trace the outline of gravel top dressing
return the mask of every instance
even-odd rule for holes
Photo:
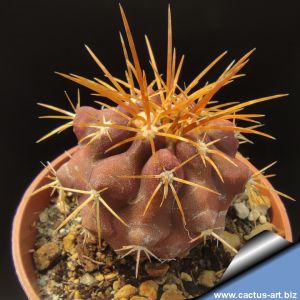
[[[123,257],[115,253],[104,240],[99,250],[97,237],[81,226],[81,216],[77,217],[70,222],[55,235],[55,228],[65,219],[64,212],[71,212],[77,205],[77,200],[73,195],[69,194],[63,207],[58,204],[56,196],[52,198],[48,206],[39,216],[39,221],[34,225],[38,231],[33,257],[37,271],[37,275],[41,298],[49,300],[62,299],[124,299],[137,300],[148,299],[153,300],[160,299],[164,300],[191,299],[204,293],[217,284],[225,270],[230,263],[234,255],[233,251],[214,239],[207,238],[183,257],[162,263],[151,258],[151,262],[145,257],[141,256],[138,277],[135,277],[136,265],[135,255]],[[226,229],[221,237],[234,248],[238,250],[248,239],[265,230],[276,230],[270,222],[267,207],[257,207],[251,210],[248,204],[247,198],[243,196],[236,200],[230,209],[226,221]]]

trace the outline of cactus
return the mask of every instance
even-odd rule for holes
[[[235,157],[240,143],[250,141],[243,134],[255,134],[271,138],[273,137],[257,129],[262,125],[256,120],[264,115],[242,112],[246,108],[254,104],[286,96],[281,94],[243,102],[218,103],[214,99],[215,94],[223,87],[242,76],[239,72],[249,60],[252,50],[236,62],[232,62],[215,81],[199,87],[199,82],[206,74],[227,52],[222,53],[187,86],[180,87],[179,78],[183,64],[184,56],[177,62],[175,49],[173,49],[171,17],[170,7],[168,11],[168,35],[166,76],[164,80],[158,69],[149,39],[145,37],[154,79],[149,82],[141,66],[128,22],[122,7],[121,12],[130,51],[120,33],[121,43],[125,58],[126,68],[126,81],[114,77],[91,50],[87,47],[89,53],[108,79],[109,83],[99,79],[90,80],[78,75],[59,74],[93,91],[95,96],[107,99],[111,102],[95,101],[103,107],[99,110],[88,106],[80,106],[79,94],[76,107],[67,95],[74,112],[70,112],[47,104],[39,104],[62,115],[43,117],[68,119],[68,122],[48,133],[40,141],[62,131],[67,128],[72,127],[78,141],[78,147],[68,162],[55,171],[51,182],[37,191],[47,188],[53,188],[61,193],[72,192],[78,196],[78,207],[69,214],[57,230],[61,228],[81,212],[83,227],[98,235],[99,244],[102,238],[115,250],[126,255],[137,252],[137,271],[141,252],[150,259],[150,256],[165,260],[182,256],[185,252],[196,246],[205,236],[212,236],[225,243],[219,235],[224,230],[226,214],[235,196],[242,194],[252,175],[249,169]],[[236,126],[239,121],[250,123],[248,127]]]

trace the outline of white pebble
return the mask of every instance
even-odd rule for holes
[[[44,223],[48,221],[48,209],[45,209],[44,211],[39,214],[39,218],[40,222]]]
[[[267,221],[266,216],[262,215],[260,215],[259,220],[259,221],[261,224],[265,224]]]
[[[93,276],[88,273],[84,274],[80,279],[80,283],[86,285],[93,285],[96,281],[96,280]]]
[[[251,221],[254,222],[259,218],[260,214],[257,210],[256,211],[255,209],[251,211],[248,218],[250,222]]]
[[[238,203],[235,203],[234,206],[237,216],[241,219],[244,219],[248,217],[249,215],[249,210],[247,206],[242,202]]]

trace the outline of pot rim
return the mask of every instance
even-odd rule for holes
[[[40,186],[43,179],[49,175],[49,171],[47,168],[43,168],[37,176],[33,180],[26,190],[21,199],[21,201],[17,208],[13,221],[12,230],[11,240],[12,250],[12,255],[16,274],[21,285],[28,299],[33,300],[40,300],[38,293],[28,278],[24,264],[24,260],[22,256],[21,245],[21,239],[20,239],[22,228],[22,222],[25,209],[30,199],[33,192]],[[54,159],[51,163],[54,167],[63,163],[70,154],[72,154],[77,150],[77,145],[68,151],[60,155]]]
[[[22,230],[22,221],[24,216],[24,212],[34,190],[41,185],[42,180],[49,174],[49,170],[45,167],[34,179],[28,187],[25,192],[18,207],[14,217],[12,229],[11,243],[12,245],[12,255],[16,273],[19,281],[27,297],[31,300],[40,300],[38,293],[33,284],[29,279],[24,264],[24,257],[22,256],[21,245],[21,240],[20,238]],[[283,229],[285,234],[285,238],[292,243],[292,231],[288,216],[284,205],[277,193],[272,191],[269,193],[271,196],[272,208],[274,208],[281,212],[280,216]],[[51,164],[55,167],[62,164],[70,154],[72,154],[77,150],[77,145],[68,151],[58,156]],[[239,153],[237,153],[236,157],[253,171],[257,171],[257,169],[245,158]],[[263,183],[269,187],[273,188],[269,180],[263,179]]]

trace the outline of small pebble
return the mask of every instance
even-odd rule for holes
[[[177,285],[175,284],[165,284],[163,287],[163,291],[173,290],[177,290]]]
[[[89,273],[85,273],[80,279],[80,283],[85,285],[90,286],[97,282],[95,278],[91,275]]]
[[[260,212],[255,209],[250,212],[248,217],[249,221],[256,222],[260,215]]]
[[[44,286],[47,284],[47,278],[49,278],[45,275],[43,275],[39,277],[38,282],[39,285]]]
[[[129,284],[128,284],[124,286],[118,291],[117,291],[114,297],[115,300],[119,299],[121,300],[123,298],[127,299],[128,298],[131,296],[132,296],[137,293],[137,288]]]
[[[184,300],[185,298],[180,291],[176,290],[169,290],[165,291],[162,295],[160,300]]]
[[[262,225],[263,224],[267,223],[267,219],[266,216],[262,215],[259,217],[259,221]]]
[[[105,295],[104,297],[103,291],[102,293],[101,291],[97,293],[97,297],[99,297],[97,299],[101,300],[105,300]]]
[[[117,277],[119,275],[116,273],[112,273],[104,275],[104,279],[107,280],[111,280]]]
[[[187,273],[183,272],[180,274],[180,278],[184,281],[192,282],[192,277]]]
[[[249,208],[242,202],[238,202],[233,205],[237,215],[240,219],[244,219],[248,217],[249,215]]]
[[[145,296],[147,299],[151,300],[155,300],[157,299],[157,295],[158,285],[157,283],[151,280],[150,280],[143,282],[139,287],[139,293],[141,296]]]
[[[59,232],[61,235],[65,235],[66,233],[67,232],[65,228],[61,228],[59,231]]]
[[[83,267],[86,272],[92,272],[98,269],[98,265],[94,263],[88,259],[82,258],[80,258],[80,260],[82,263]]]
[[[104,275],[100,273],[96,273],[95,276],[96,280],[101,282],[102,281],[104,280]]]
[[[48,268],[51,264],[60,254],[61,253],[59,248],[57,244],[53,242],[49,242],[42,245],[38,250],[37,249],[33,255],[35,264],[37,269],[40,270],[44,270]]]
[[[76,237],[75,235],[70,233],[71,234],[66,235],[63,239],[64,250],[67,252],[71,253],[72,255],[75,251],[75,241]]]
[[[209,270],[205,270],[203,271],[202,271],[198,278],[198,280],[199,284],[206,287],[211,288],[214,286],[216,281],[217,281],[217,277],[215,271]]]
[[[113,282],[113,290],[116,291],[120,289],[120,285],[121,285],[119,280],[117,280]]]
[[[74,294],[74,299],[80,299],[78,300],[82,299],[79,291],[77,289]]]
[[[238,250],[241,246],[241,242],[239,236],[236,234],[231,233],[227,231],[225,231],[221,234],[221,238],[222,238],[230,245],[235,249]],[[224,245],[223,245],[226,250],[233,254],[234,254],[232,250]]]
[[[48,221],[48,211],[47,207],[44,211],[39,214],[39,218],[40,222],[44,223]]]
[[[75,265],[72,261],[68,261],[67,263],[67,267],[69,271],[74,271],[75,269]]]

